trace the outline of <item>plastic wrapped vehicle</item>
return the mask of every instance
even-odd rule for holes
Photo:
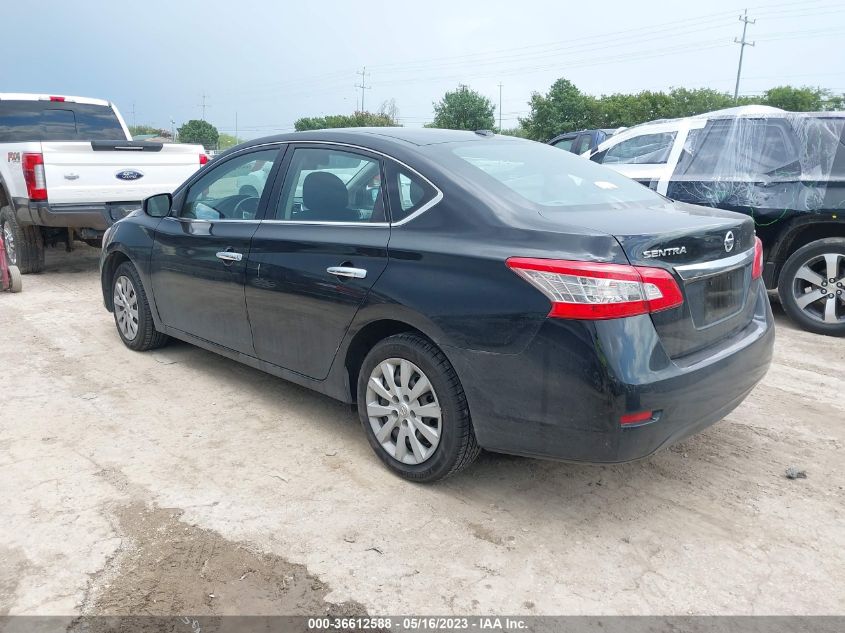
[[[845,335],[845,112],[791,113],[759,105],[725,110],[689,118],[649,123],[625,131],[601,144],[591,155],[591,160],[606,165],[675,200],[745,213],[753,218],[765,249],[764,281],[769,289],[777,289],[784,309],[793,320],[809,331],[840,336]]]

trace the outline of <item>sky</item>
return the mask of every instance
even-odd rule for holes
[[[0,92],[31,92],[99,97],[115,102],[127,122],[166,128],[203,116],[223,132],[249,138],[290,131],[298,117],[350,113],[361,106],[374,111],[385,101],[394,98],[402,124],[416,128],[433,119],[432,103],[462,83],[487,96],[498,107],[501,87],[503,127],[515,127],[528,112],[531,92],[545,93],[556,79],[564,76],[590,95],[703,86],[733,93],[740,47],[734,40],[743,34],[739,14],[747,7],[750,20],[747,37],[756,46],[746,47],[740,94],[757,94],[775,85],[812,85],[845,92],[842,42],[845,37],[845,2],[841,0],[745,0],[672,1],[632,0],[508,0],[347,1],[323,0],[319,2],[186,0],[122,2],[100,0],[4,2],[4,66],[0,73]]]

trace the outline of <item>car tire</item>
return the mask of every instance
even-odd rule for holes
[[[9,289],[11,293],[18,293],[22,291],[22,277],[21,273],[19,269],[16,265],[9,265],[9,271],[10,285]]]
[[[827,238],[812,242],[795,251],[787,260],[779,276],[778,293],[782,305],[789,318],[803,329],[815,333],[833,336],[845,336],[845,238]]]
[[[21,273],[25,274],[41,272],[45,265],[44,245],[40,228],[36,226],[22,226],[18,223],[16,215],[10,206],[5,206],[0,211],[0,233],[3,237],[9,261],[18,267]]]
[[[359,417],[372,448],[389,469],[407,480],[428,483],[453,475],[471,464],[480,452],[473,428],[465,395],[456,372],[441,350],[428,339],[411,332],[387,337],[375,345],[365,358],[358,377],[357,402]]]
[[[123,262],[116,270],[113,277],[111,286],[115,324],[120,338],[127,347],[135,351],[147,351],[161,347],[167,343],[169,337],[155,329],[150,308],[143,285],[136,269],[130,262]]]

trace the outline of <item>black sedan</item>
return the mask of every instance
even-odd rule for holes
[[[748,216],[672,202],[614,172],[547,145],[480,132],[377,128],[300,133],[265,138],[235,147],[199,171],[172,195],[156,195],[106,233],[101,262],[102,293],[124,343],[133,350],[152,350],[173,336],[349,403],[355,403],[372,449],[392,471],[414,481],[434,481],[468,466],[481,450],[600,463],[642,458],[721,419],[744,399],[769,367],[774,337],[772,316],[761,278],[761,247]]]

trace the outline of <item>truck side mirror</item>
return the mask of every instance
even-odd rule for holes
[[[169,193],[162,193],[146,198],[143,203],[143,210],[145,214],[155,218],[162,218],[168,216],[171,210],[172,204],[172,195]]]

